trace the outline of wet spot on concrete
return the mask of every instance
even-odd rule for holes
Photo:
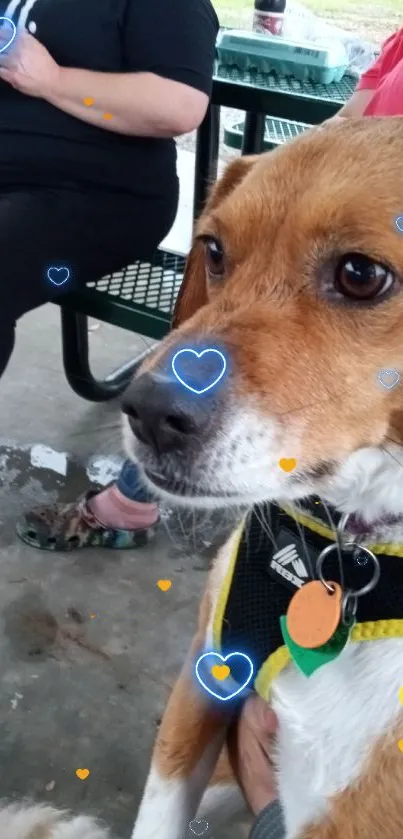
[[[0,480],[3,491],[23,490],[34,482],[38,482],[43,493],[56,492],[58,496],[63,494],[63,488],[68,485],[70,494],[74,485],[81,487],[89,485],[85,466],[79,463],[64,453],[58,452],[43,444],[36,444],[24,447],[10,445],[0,445]]]
[[[4,631],[13,649],[15,656],[23,660],[28,660],[33,657],[38,659],[45,658],[56,643],[59,629],[57,621],[38,592],[31,591],[14,600],[3,611],[4,625]]]
[[[58,452],[48,446],[41,444],[36,444],[31,449],[30,456],[32,465],[37,467],[55,472],[65,478],[67,471],[67,454],[64,452]]]

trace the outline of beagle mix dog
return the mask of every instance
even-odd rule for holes
[[[278,533],[268,515],[279,509],[289,530],[294,519],[299,524],[301,572],[327,543],[341,549],[340,578],[336,566],[323,578],[343,582],[343,574],[355,573],[357,590],[371,563],[361,566],[354,551],[335,541],[336,517],[344,519],[343,538],[369,548],[380,566],[380,582],[367,597],[360,597],[356,620],[344,649],[309,676],[303,672],[280,638],[275,639],[274,660],[264,661],[264,630],[259,662],[267,676],[263,692],[280,719],[275,758],[287,839],[396,839],[403,834],[403,754],[398,745],[403,735],[400,688],[403,684],[403,590],[399,584],[403,566],[403,385],[398,382],[403,366],[403,235],[395,221],[403,212],[403,118],[365,118],[309,132],[288,145],[263,155],[234,161],[214,189],[198,224],[174,318],[174,329],[142,367],[125,396],[125,443],[130,456],[140,464],[146,484],[169,502],[206,509],[234,505],[251,507],[255,526],[260,514],[268,559]],[[224,753],[232,703],[219,703],[197,685],[194,663],[205,650],[217,649],[215,628],[224,582],[250,525],[246,521],[219,552],[210,573],[188,659],[172,693],[157,737],[151,769],[131,839],[184,839],[191,819],[206,817],[214,829],[234,812],[239,795]],[[182,386],[172,372],[172,359],[181,347],[201,352],[207,347],[217,348],[226,357],[227,369],[219,384],[206,393]],[[250,618],[269,577],[257,567],[262,551],[243,551],[241,605],[234,617],[241,638],[243,617]],[[272,635],[292,594],[278,579],[275,598],[264,604],[263,617],[267,625],[273,608]],[[325,515],[312,513],[311,498],[319,499]],[[284,459],[295,468],[279,468]],[[242,595],[250,598],[243,611]]]

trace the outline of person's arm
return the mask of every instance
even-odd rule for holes
[[[362,89],[356,90],[342,108],[336,113],[336,118],[357,118],[362,117],[366,109],[373,97],[375,92],[374,88],[370,89]]]
[[[218,21],[210,0],[132,0],[128,0],[124,17],[121,23],[123,61],[126,72],[121,74],[100,73],[62,67],[58,85],[47,101],[75,116],[112,131],[130,135],[156,137],[172,137],[191,131],[199,126],[206,112],[211,91],[216,38],[218,31]],[[83,99],[90,96],[95,102],[91,107],[85,107]],[[111,114],[106,121],[104,113]]]
[[[248,839],[285,839],[285,828],[282,809],[278,799],[267,805],[265,809],[261,811],[256,820]]]
[[[360,78],[352,95],[342,108],[338,111],[336,115],[323,123],[323,126],[336,122],[340,119],[347,118],[358,118],[363,116],[374,95],[379,82],[384,73],[385,66],[390,69],[394,64],[395,58],[398,59],[400,54],[399,42],[402,36],[402,29],[393,34],[384,42],[380,54],[376,60]]]
[[[48,102],[73,116],[110,131],[130,135],[154,137],[173,137],[190,131],[197,127],[203,119],[208,103],[208,97],[205,93],[178,82],[150,73],[131,73],[117,74],[103,73],[71,68],[59,68],[60,72],[52,88],[45,98]],[[84,101],[87,98],[93,100],[92,106],[87,106]]]
[[[228,741],[229,757],[233,771],[240,785],[250,809],[256,818],[249,839],[285,839],[285,830],[281,805],[278,800],[274,770],[270,757],[278,721],[273,711],[264,700],[255,694],[251,694],[245,701],[240,710],[239,716],[233,725],[235,736],[231,736]]]
[[[198,127],[206,111],[211,90],[216,37],[219,28],[217,17],[209,0],[146,0],[145,4],[137,0],[127,0],[124,17],[119,23],[122,35],[122,73],[108,73],[59,66],[42,43],[25,31],[18,35],[10,50],[0,54],[0,77],[26,95],[40,97],[74,117],[109,131],[123,134],[150,137],[174,137]],[[9,33],[4,27],[0,32],[0,39],[9,40]]]

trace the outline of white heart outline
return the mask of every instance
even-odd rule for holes
[[[391,389],[395,387],[399,382],[401,378],[399,372],[393,369],[384,369],[379,372],[378,376],[378,380],[382,387],[386,389]],[[395,377],[397,377],[395,381],[391,384],[386,384],[382,379],[383,376],[389,376],[393,373]]]
[[[227,364],[225,357],[222,352],[214,348],[208,348],[199,353],[191,348],[183,348],[174,355],[172,362],[172,369],[177,380],[189,390],[199,395],[209,390],[219,382],[223,376],[226,370]],[[192,387],[183,380],[175,369],[175,362],[179,355],[184,354],[182,353],[189,352],[196,356],[199,360],[205,353],[214,353],[220,356],[223,362],[223,369],[219,376],[207,387],[201,390]]]
[[[254,672],[254,668],[252,660],[246,654],[239,652],[233,652],[224,657],[219,652],[211,651],[200,656],[197,661],[195,667],[195,674],[201,686],[214,697],[222,701],[227,701],[233,698],[243,691],[252,679]],[[207,686],[200,675],[199,670],[199,666],[204,659],[209,656],[215,656],[225,663],[234,656],[241,657],[247,660],[250,667],[250,673],[246,681],[234,692],[227,696],[223,697],[216,693]]]
[[[65,282],[67,282],[70,276],[70,273],[69,269],[65,266],[58,267],[54,266],[52,266],[48,269],[47,274],[49,281],[57,287],[58,287],[62,286]],[[59,283],[56,282],[50,277],[49,272],[54,270],[58,272],[63,270],[67,271],[67,275],[66,279]]]
[[[11,20],[11,17],[5,17],[1,16],[0,18],[0,22],[4,20],[6,20],[11,26],[13,30],[13,33],[9,41],[8,40],[5,46],[1,48],[0,53],[5,52],[3,51],[9,48],[7,47],[11,47],[11,43],[12,44],[17,33],[17,28],[13,20]]]
[[[189,823],[189,827],[193,834],[197,836],[202,836],[209,828],[209,824],[206,819],[202,818],[201,819],[197,819],[193,820]],[[206,825],[205,831],[204,829],[202,833],[199,833],[193,830],[192,825],[192,824],[196,824],[199,822],[204,822]]]
[[[395,225],[397,229],[400,233],[403,233],[403,225],[400,227],[398,223],[401,219],[403,223],[403,214],[401,214],[395,218]]]
[[[13,30],[13,33],[11,38],[7,44],[0,49],[0,54],[6,50],[13,42],[16,36],[17,32],[17,28],[13,20],[12,19],[5,16],[0,16],[0,22],[3,21],[7,21],[11,26]]]

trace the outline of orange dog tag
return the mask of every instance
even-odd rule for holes
[[[341,616],[342,590],[339,584],[329,580],[328,584],[332,589],[331,593],[321,581],[317,580],[305,584],[295,594],[290,601],[287,613],[287,629],[290,636],[295,643],[304,648],[315,649],[327,643],[333,636],[340,622]]]

